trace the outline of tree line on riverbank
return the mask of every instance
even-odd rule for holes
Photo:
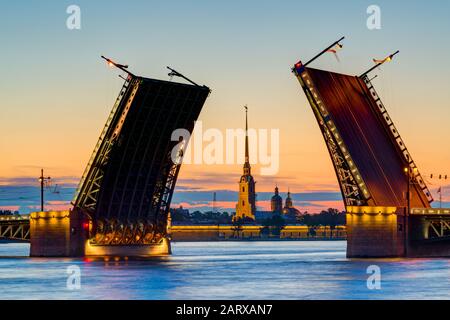
[[[220,225],[231,224],[239,225],[248,224],[254,224],[254,220],[243,220],[232,222],[232,215],[227,212],[215,212],[209,211],[205,212],[195,211],[191,213],[185,209],[182,210],[174,209],[171,213],[172,222],[176,224],[222,224]],[[337,209],[329,208],[328,210],[324,210],[316,214],[303,213],[297,216],[293,222],[297,224],[305,225],[310,227],[327,226],[333,229],[337,226],[346,225],[345,212],[341,212]],[[264,226],[283,227],[288,224],[281,214],[273,214],[272,217],[259,222]]]
[[[18,215],[19,213],[18,211],[6,210],[0,210],[0,216],[5,216]]]

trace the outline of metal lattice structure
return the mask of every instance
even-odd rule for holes
[[[24,215],[22,216],[0,216],[0,239],[12,240],[21,241],[30,241],[30,229],[29,216]]]
[[[300,83],[313,110],[328,149],[336,173],[343,198],[346,206],[359,205],[367,205],[371,197],[365,184],[343,140],[321,97],[319,92],[315,87],[309,74],[303,66],[297,66],[293,71]]]
[[[106,123],[84,172],[76,192],[74,199],[75,206],[83,208],[87,213],[94,214],[105,171],[104,168],[107,164],[112,148],[118,137],[117,133],[120,131],[120,127],[116,129],[115,125],[118,121],[119,115],[126,110],[126,101],[134,95],[139,85],[139,79],[128,76],[123,85],[123,86],[106,122]],[[85,185],[86,181],[89,182],[88,186]]]
[[[139,77],[129,74],[121,90],[83,175],[73,202],[75,207],[81,209],[92,221],[91,237],[94,243],[103,244],[142,244],[159,242],[166,234],[167,219],[171,200],[181,163],[172,159],[173,150],[179,146],[179,140],[173,141],[172,134],[176,129],[184,129],[191,133],[196,120],[210,92],[209,88],[192,83],[188,84]]]

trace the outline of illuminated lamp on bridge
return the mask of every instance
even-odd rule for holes
[[[450,211],[431,209],[433,198],[412,157],[375,89],[368,74],[396,55],[398,50],[387,59],[378,62],[367,71],[358,76],[311,68],[310,64],[343,39],[343,37],[300,66],[297,61],[291,69],[299,82],[311,107],[330,155],[347,212],[347,257],[387,257],[410,256],[419,257],[450,256]]]

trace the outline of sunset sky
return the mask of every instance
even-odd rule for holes
[[[99,55],[105,55],[130,66],[130,71],[143,76],[168,80],[166,66],[171,66],[197,82],[209,86],[212,90],[200,116],[204,129],[215,128],[222,130],[244,127],[243,104],[249,105],[249,126],[255,129],[280,129],[280,170],[276,176],[260,176],[258,164],[253,169],[260,207],[264,209],[276,183],[284,194],[289,187],[301,210],[317,210],[331,206],[342,208],[336,178],[322,137],[310,107],[297,81],[289,68],[300,59],[306,61],[332,42],[345,35],[344,48],[339,53],[339,63],[332,54],[327,54],[314,63],[314,67],[350,74],[360,74],[373,65],[372,58],[380,59],[399,49],[395,60],[374,73],[379,75],[373,82],[413,157],[436,198],[439,181],[429,179],[430,174],[450,174],[450,63],[450,18],[450,3],[442,1],[267,1],[185,1],[97,1],[26,1],[1,3],[0,15],[1,62],[0,98],[0,208],[17,208],[15,197],[22,192],[33,192],[34,188],[17,191],[17,187],[36,186],[41,167],[61,185],[71,187],[78,182],[122,84],[117,71],[106,67]],[[237,183],[243,166],[236,165],[184,165],[179,176],[174,205],[182,204],[186,207],[203,208],[208,206],[214,190],[220,191],[218,199],[222,208],[233,208]],[[66,26],[66,7],[76,3],[81,9],[81,30],[69,30]],[[366,7],[376,3],[381,9],[381,30],[368,30]],[[450,180],[444,190],[444,201],[450,201]],[[67,205],[67,197],[54,204]]]

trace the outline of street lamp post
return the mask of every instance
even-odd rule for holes
[[[41,197],[41,212],[45,211],[44,210],[44,188],[45,182],[49,181],[52,178],[48,177],[44,177],[44,172],[42,168],[41,170],[41,175],[39,178],[40,185]]]
[[[415,166],[415,168],[405,167],[404,170],[405,173],[407,178],[407,182],[406,203],[406,211],[403,218],[404,224],[403,222],[404,228],[404,248],[405,256],[407,255],[408,241],[408,235],[409,223],[408,216],[410,215],[411,207],[411,184],[413,181],[415,174],[418,170]]]

